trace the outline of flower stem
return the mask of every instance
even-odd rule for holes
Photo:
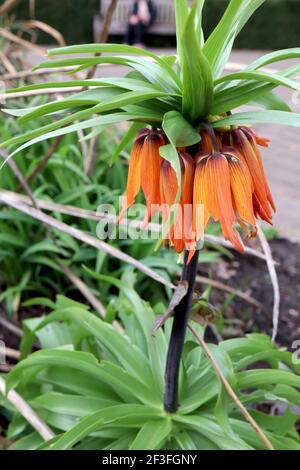
[[[186,295],[174,310],[174,317],[166,364],[165,377],[164,410],[168,412],[175,413],[178,408],[178,384],[181,359],[190,311],[191,310],[197,270],[199,255],[199,250],[195,253],[189,264],[187,264],[188,257],[188,253],[186,250],[184,264],[181,277],[181,281],[188,281],[188,290]]]
[[[202,126],[205,128],[209,135],[211,140],[214,152],[218,153],[219,151],[218,143],[215,132],[211,124],[204,122],[203,121]]]

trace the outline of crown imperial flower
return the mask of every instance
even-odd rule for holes
[[[120,218],[121,219],[126,211],[134,202],[138,192],[142,187],[147,206],[144,225],[148,223],[156,212],[161,212],[164,227],[173,215],[174,216],[168,235],[170,246],[180,253],[187,249],[190,260],[196,250],[197,242],[201,239],[210,220],[220,223],[224,237],[230,240],[237,250],[244,252],[244,245],[240,235],[236,228],[237,223],[251,239],[257,232],[256,218],[260,218],[270,223],[275,206],[265,175],[259,146],[268,146],[269,140],[257,136],[252,129],[245,126],[224,132],[215,132],[205,129],[200,131],[201,139],[198,152],[193,158],[183,147],[177,148],[181,171],[180,199],[177,205],[178,183],[176,172],[169,161],[160,156],[160,147],[168,143],[166,136],[161,130],[142,129],[138,134],[134,143],[129,164],[128,180]]]

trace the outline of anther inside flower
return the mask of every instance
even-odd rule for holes
[[[156,212],[161,212],[164,227],[174,214],[168,236],[169,244],[179,253],[189,249],[189,259],[191,259],[197,247],[197,242],[202,239],[205,229],[210,221],[219,222],[225,238],[231,241],[235,248],[241,252],[244,252],[244,245],[237,228],[238,224],[251,239],[257,234],[257,217],[270,223],[275,206],[266,178],[259,146],[268,147],[269,140],[257,136],[253,130],[247,127],[241,127],[225,132],[217,132],[202,130],[199,150],[193,157],[183,148],[178,148],[178,154],[181,170],[181,196],[179,202],[175,205],[178,192],[178,182],[176,173],[170,162],[160,156],[160,147],[168,143],[167,138],[161,130],[142,129],[138,134],[134,143],[130,159],[127,187],[123,202],[120,221],[130,206],[134,204],[138,191],[142,188],[146,200],[147,208],[144,224],[148,223]]]

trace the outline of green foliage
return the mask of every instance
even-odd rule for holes
[[[88,44],[49,50],[49,57],[66,56],[61,58],[42,63],[36,68],[71,66],[74,72],[84,70],[94,65],[112,64],[130,67],[132,71],[124,77],[98,80],[75,80],[64,83],[45,83],[19,88],[19,91],[46,89],[55,86],[64,87],[66,91],[76,83],[81,86],[89,85],[94,88],[74,94],[70,97],[42,105],[20,110],[7,109],[6,113],[18,116],[21,124],[39,118],[45,118],[45,125],[6,141],[1,145],[12,146],[23,144],[14,151],[12,155],[34,144],[53,137],[96,126],[106,126],[125,121],[147,124],[162,127],[170,113],[181,113],[191,126],[199,127],[202,120],[210,120],[212,115],[215,126],[261,123],[273,123],[299,126],[300,119],[298,114],[290,113],[288,108],[271,92],[280,85],[295,90],[299,90],[299,84],[293,79],[299,72],[299,65],[287,68],[277,73],[268,73],[260,69],[265,65],[290,58],[300,58],[300,48],[279,51],[257,60],[242,72],[224,75],[224,68],[232,49],[235,40],[247,22],[265,0],[231,0],[222,18],[208,38],[204,41],[202,30],[202,12],[203,2],[195,1],[192,8],[188,9],[186,0],[176,3],[178,47],[177,67],[174,71],[173,64],[176,58],[160,57],[150,52],[130,46],[117,44]],[[253,105],[260,105],[265,111],[222,117],[243,104]],[[194,136],[189,132],[191,139],[186,139],[186,145],[193,145]],[[54,113],[59,118],[49,122]],[[175,169],[179,166],[178,162],[173,165]],[[17,90],[8,90],[8,94]]]
[[[115,306],[125,328],[124,335],[89,312],[84,306],[59,295],[49,317],[25,321],[25,335],[22,342],[23,359],[7,376],[7,389],[15,387],[54,431],[57,436],[50,442],[44,445],[19,414],[13,411],[8,437],[16,442],[10,449],[113,449],[117,450],[196,449],[263,449],[263,445],[256,434],[224,392],[212,366],[190,332],[186,340],[180,384],[180,409],[174,416],[166,413],[162,410],[163,377],[170,325],[168,321],[164,331],[159,330],[155,337],[151,336],[151,326],[155,318],[151,307],[139,298],[134,289],[134,277],[129,272],[117,283],[119,291]],[[299,393],[295,390],[300,386],[300,369],[293,365],[291,354],[277,348],[265,335],[253,334],[245,338],[225,341],[218,346],[211,345],[210,349],[226,377],[242,402],[257,421],[276,449],[300,449],[300,440],[294,428],[297,416],[292,410],[292,404],[300,405]],[[273,404],[282,403],[285,411],[281,416],[271,416],[259,410],[262,404]],[[39,340],[43,350],[27,355],[35,338]],[[268,364],[269,368],[261,370],[256,368],[258,363]],[[201,335],[203,329],[197,327]]]
[[[209,114],[213,98],[213,70],[209,60],[200,44],[196,22],[197,5],[195,1],[194,7],[187,18],[182,35],[179,39],[182,45],[182,51],[179,55],[179,61],[182,72],[182,114],[192,123],[193,123]]]

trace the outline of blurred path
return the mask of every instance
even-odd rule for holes
[[[286,236],[292,240],[300,242],[300,154],[300,128],[291,128],[284,126],[261,125],[256,127],[260,134],[271,139],[271,143],[270,148],[263,151],[265,165],[267,174],[277,207],[277,212],[274,217],[274,225],[279,231],[282,236]],[[267,52],[259,51],[245,51],[241,50],[233,52],[230,61],[242,64],[247,64]],[[106,77],[117,76],[126,73],[126,67],[112,66],[99,67],[96,76]],[[288,90],[284,88],[278,88],[279,93],[288,103],[294,111],[300,112],[300,93],[294,97],[297,103],[293,103],[293,94]],[[175,50],[157,49],[153,51],[158,54],[172,54]],[[294,63],[294,61],[286,61],[283,63],[273,65],[277,69]],[[40,58],[32,54],[29,61],[34,65],[40,62]]]

